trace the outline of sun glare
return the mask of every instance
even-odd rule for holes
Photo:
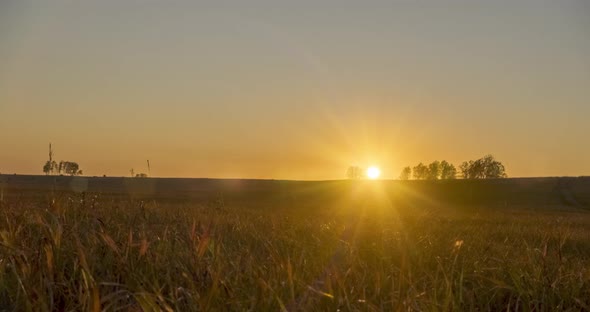
[[[366,173],[368,178],[373,180],[379,178],[381,172],[379,168],[374,166],[372,166],[368,168]]]

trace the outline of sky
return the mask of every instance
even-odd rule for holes
[[[397,178],[403,167],[444,159],[454,164],[492,154],[505,164],[509,177],[590,175],[590,2],[582,0],[452,1],[435,0],[377,1],[291,1],[59,0],[0,0],[0,173],[42,174],[42,166],[48,158],[48,143],[52,143],[56,160],[77,161],[86,175],[128,176],[130,171],[147,172],[146,160],[150,159],[152,176],[181,177],[300,179],[342,179],[348,166],[380,166],[383,178]]]

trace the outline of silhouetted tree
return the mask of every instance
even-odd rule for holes
[[[423,164],[424,163],[419,163],[417,166],[413,167],[413,175],[414,179],[421,180],[423,180],[427,178],[428,176],[428,167]]]
[[[477,160],[466,161],[461,164],[460,169],[464,179],[482,179],[503,178],[507,177],[504,165],[500,162],[494,159],[493,155],[487,155]]]
[[[409,180],[411,176],[412,171],[410,167],[409,166],[404,168],[400,174],[399,179],[402,180]]]
[[[43,172],[47,175],[57,173],[58,169],[58,166],[56,162],[54,161],[47,161],[43,167]]]
[[[134,176],[137,178],[146,178],[149,176],[145,173],[139,173]]]
[[[503,178],[507,177],[507,174],[505,173],[505,169],[504,165],[500,162],[494,159],[495,158],[491,155],[486,155],[485,157],[480,160],[483,162],[484,172],[484,177],[489,179],[492,178]]]
[[[51,162],[49,161],[47,161],[43,167],[43,172],[47,175],[49,175],[51,171]]]
[[[459,167],[461,174],[464,179],[471,179],[475,178],[472,176],[472,169],[471,169],[474,163],[475,162],[471,160],[469,161],[464,161]]]
[[[347,169],[346,176],[349,179],[360,179],[364,177],[364,173],[362,169],[360,167],[356,166],[351,166]]]
[[[429,180],[435,180],[439,179],[441,169],[440,168],[440,163],[439,161],[435,161],[428,165],[427,178]]]
[[[53,174],[58,171],[58,166],[56,162],[53,159],[53,151],[51,143],[49,145],[49,159],[45,164],[43,168],[43,171],[46,175]]]
[[[447,162],[448,161],[443,160],[440,164],[440,178],[444,180],[453,179],[457,178],[456,177],[457,171],[454,165]]]
[[[59,166],[58,164],[59,173],[62,173],[74,176],[74,175],[78,175],[82,173],[83,172],[79,169],[79,165],[75,162],[65,161],[60,161]]]

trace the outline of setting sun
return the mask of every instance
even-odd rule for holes
[[[368,168],[366,173],[368,178],[371,179],[376,179],[380,177],[381,172],[379,168],[374,166],[372,166]]]

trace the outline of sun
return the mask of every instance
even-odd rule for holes
[[[372,180],[377,179],[378,179],[381,173],[381,172],[379,168],[374,166],[372,166],[368,168],[366,172],[367,177]]]

